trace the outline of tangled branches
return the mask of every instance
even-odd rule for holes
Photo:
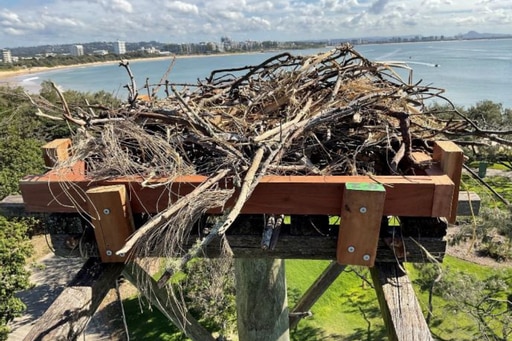
[[[64,120],[77,127],[72,158],[59,166],[67,166],[79,160],[86,160],[88,175],[92,180],[134,175],[143,177],[147,186],[166,185],[179,175],[202,174],[211,178],[196,193],[180,199],[140,228],[120,252],[126,252],[134,246],[136,255],[143,255],[158,246],[172,259],[182,254],[180,246],[188,237],[190,230],[201,214],[212,207],[222,207],[234,192],[223,190],[212,179],[230,179],[240,188],[231,208],[215,222],[210,234],[200,241],[199,245],[183,256],[174,269],[169,269],[158,283],[162,286],[176,269],[181,267],[216,236],[225,233],[262,177],[267,174],[298,175],[412,174],[420,167],[410,155],[415,150],[430,152],[431,145],[428,140],[451,125],[425,113],[425,99],[441,98],[442,90],[401,80],[400,71],[410,71],[405,65],[370,62],[348,45],[344,45],[328,52],[311,56],[294,56],[288,53],[279,54],[258,65],[213,71],[206,79],[184,86],[165,82],[169,96],[159,101],[152,97],[139,101],[132,81],[129,104],[118,108],[73,108],[67,105],[65,98],[61,96]],[[163,177],[170,181],[156,184],[151,179]],[[129,70],[127,61],[120,64]]]

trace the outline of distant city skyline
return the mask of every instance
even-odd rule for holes
[[[0,5],[0,48],[89,42],[94,41],[156,41],[178,43],[208,41],[219,41],[221,36],[227,36],[235,40],[275,40],[280,41],[349,38],[376,36],[432,35],[452,36],[472,30],[480,32],[512,34],[512,3],[508,0],[328,0],[279,0],[273,1],[251,0],[200,0],[180,1],[158,0],[1,0]]]

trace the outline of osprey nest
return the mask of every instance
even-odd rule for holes
[[[120,252],[132,251],[131,255],[143,257],[157,250],[176,261],[167,265],[168,270],[160,284],[217,236],[222,236],[233,222],[263,175],[362,175],[413,174],[426,165],[418,164],[411,156],[413,151],[431,152],[431,140],[445,128],[427,110],[424,100],[436,97],[443,100],[443,90],[411,83],[412,71],[406,65],[369,61],[347,44],[325,53],[302,57],[283,52],[257,65],[213,71],[208,77],[193,84],[174,84],[166,79],[153,86],[145,85],[149,96],[139,96],[127,61],[121,63],[130,76],[128,103],[116,108],[70,107],[57,89],[63,103],[62,115],[71,125],[78,126],[73,132],[72,158],[55,167],[67,167],[79,160],[86,160],[87,175],[92,181],[134,175],[144,177],[144,186],[168,186],[178,176],[196,174],[206,175],[208,179],[190,194],[175,201],[165,210],[150,218],[138,229]],[[182,246],[194,225],[206,211],[223,206],[235,194],[234,205],[214,219],[209,234],[198,240],[192,249],[184,253]],[[234,183],[237,191],[218,186],[225,180]],[[157,100],[155,95],[159,89],[165,91],[167,97]]]

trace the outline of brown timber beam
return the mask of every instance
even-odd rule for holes
[[[84,331],[90,319],[109,290],[113,287],[125,264],[108,264],[102,263],[98,258],[90,258],[84,265],[71,282],[37,321],[24,339],[26,341],[41,340],[76,340]]]
[[[451,206],[454,184],[446,174],[428,176],[268,176],[264,176],[242,209],[242,214],[287,214],[310,215],[339,215],[343,200],[344,187],[346,183],[380,183],[386,187],[386,199],[383,210],[383,215],[441,217],[451,214]],[[143,178],[122,178],[113,180],[93,182],[82,174],[72,173],[65,177],[52,171],[42,176],[29,176],[20,181],[20,187],[27,211],[38,212],[54,212],[69,213],[77,211],[76,206],[85,207],[87,203],[82,194],[92,186],[125,185],[129,192],[130,202],[133,213],[159,213],[179,197],[189,193],[207,178],[203,176],[185,176],[177,178],[170,187],[142,187]],[[225,207],[228,208],[234,203],[230,200]],[[225,187],[233,187],[228,182]],[[220,209],[213,213],[220,213]]]
[[[411,282],[407,275],[401,270],[398,264],[385,263],[378,263],[370,270],[379,303],[390,341],[428,341],[433,339],[417,299]]]

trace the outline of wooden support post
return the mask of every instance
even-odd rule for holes
[[[289,341],[289,322],[284,261],[280,259],[247,259],[241,258],[235,260],[237,320],[239,339],[246,341]]]
[[[124,185],[111,185],[89,189],[86,193],[89,198],[87,208],[88,213],[93,220],[94,230],[100,256],[103,262],[123,262],[127,259],[126,255],[116,255],[116,251],[122,248],[129,236],[133,233],[134,229],[133,217],[131,212],[126,189]]]
[[[418,302],[411,282],[407,275],[399,268],[398,264],[388,263],[377,263],[370,271],[387,331],[388,335],[390,341],[428,341],[433,339],[421,309]]]
[[[123,274],[133,285],[137,287],[139,291],[177,327],[188,337],[195,341],[214,341],[213,337],[195,318],[191,316],[189,312],[183,308],[173,295],[168,292],[166,288],[159,288],[156,281],[135,261],[126,265]]]
[[[373,266],[376,256],[379,234],[383,213],[386,193],[384,188],[381,184],[373,183],[346,183],[343,198],[341,213],[341,221],[338,239],[337,256],[338,263],[343,264],[352,265]]]
[[[450,141],[436,141],[434,147],[433,160],[440,163],[440,166],[444,173],[449,176],[449,177],[455,185],[452,199],[451,212],[447,218],[449,223],[455,223],[457,215],[458,200],[460,196],[458,196],[461,178],[462,166],[464,161],[462,149],[454,143]],[[434,201],[434,207],[436,204]]]
[[[103,264],[96,258],[90,258],[84,265],[72,281],[57,298],[53,303],[39,319],[25,337],[23,341],[44,340],[52,341],[55,340],[76,340],[85,329],[90,319],[107,293],[114,285],[124,266],[123,264]]]
[[[293,309],[290,313],[289,324],[290,329],[295,328],[306,312],[310,310],[316,302],[325,292],[344,270],[346,266],[338,264],[337,262],[333,261],[329,265],[299,300]]]
[[[54,166],[58,161],[64,161],[68,159],[70,155],[71,139],[67,138],[62,139],[56,139],[42,146],[43,156],[45,165],[50,168]]]

